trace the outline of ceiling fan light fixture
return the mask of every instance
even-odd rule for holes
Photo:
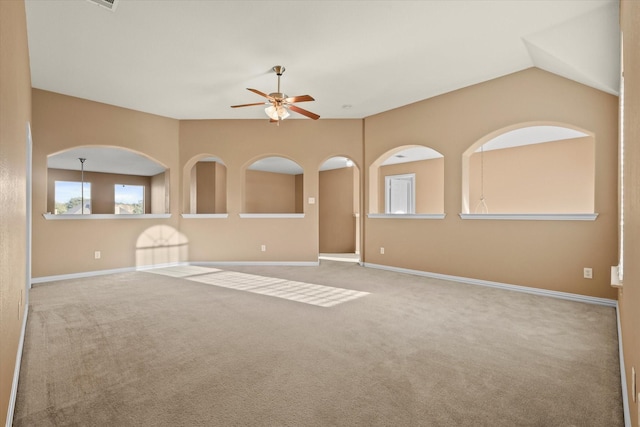
[[[273,120],[283,120],[290,116],[290,114],[286,108],[282,106],[277,107],[273,105],[270,106],[266,108],[265,109],[265,113]]]
[[[316,120],[321,117],[314,113],[299,107],[294,103],[316,101],[311,95],[304,95],[289,97],[281,91],[280,84],[280,78],[285,69],[283,66],[274,66],[273,70],[277,75],[278,80],[277,91],[272,93],[267,94],[256,89],[248,88],[246,89],[252,92],[267,99],[266,104],[269,106],[264,109],[271,122],[278,122],[283,120],[290,116],[290,110],[311,119]],[[231,108],[245,107],[261,105],[265,105],[265,102],[257,102],[248,104],[232,105]]]

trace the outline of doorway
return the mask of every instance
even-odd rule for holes
[[[360,172],[354,162],[345,157],[334,157],[327,160],[321,167],[319,173],[319,197],[318,201],[319,219],[319,259],[325,259],[337,261],[360,262]]]

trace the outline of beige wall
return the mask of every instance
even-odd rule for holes
[[[93,214],[114,214],[115,204],[115,194],[114,185],[119,184],[144,186],[145,202],[145,213],[151,213],[151,200],[152,196],[151,187],[151,177],[130,175],[88,172],[84,172],[84,182],[91,183],[91,208]],[[47,212],[55,213],[55,181],[76,181],[81,182],[80,171],[64,170],[49,168],[48,173]]]
[[[246,178],[245,213],[296,213],[296,176],[289,174],[268,172],[252,170],[246,170]]]
[[[151,214],[164,214],[170,212],[170,194],[169,189],[170,185],[169,172],[167,171],[151,177]]]
[[[226,200],[227,195],[226,188],[227,185],[226,180],[226,166],[220,163],[216,162],[215,175],[215,213],[227,213]]]
[[[33,103],[33,227],[33,278],[98,270],[106,270],[136,266],[142,263],[178,261],[189,252],[174,253],[175,245],[168,236],[179,236],[178,200],[178,184],[179,174],[170,172],[179,170],[178,153],[179,121],[39,90],[32,90]],[[47,220],[41,215],[49,210],[47,206],[47,155],[81,145],[109,146],[130,149],[148,157],[167,168],[168,184],[171,218],[163,219],[55,220]],[[94,251],[101,251],[101,259],[94,259]],[[65,251],[59,251],[61,242],[64,242]],[[156,178],[155,188],[162,185]],[[168,260],[166,251],[172,254]]]
[[[626,373],[632,425],[638,427],[639,400],[633,401],[631,393],[632,385],[631,368],[640,369],[640,280],[640,239],[640,193],[638,189],[640,182],[640,113],[640,2],[628,0],[621,0],[621,27],[624,39],[624,82],[625,86],[624,107],[624,202],[624,273],[623,288],[619,293],[619,302]]]
[[[0,1],[0,167],[2,171],[0,175],[0,255],[0,423],[5,424],[8,412],[17,352],[26,302],[27,267],[26,248],[27,235],[26,212],[27,194],[26,190],[27,138],[26,128],[31,119],[31,83],[26,28],[25,10],[23,1]]]
[[[484,197],[490,213],[594,213],[595,153],[593,136],[575,139],[558,141],[475,153],[470,157],[469,168],[469,201],[470,213],[474,213],[481,197],[481,169],[484,169]]]
[[[436,158],[427,160],[382,166],[378,170],[378,213],[385,213],[385,176],[415,173],[415,214],[428,213],[444,213],[444,158]]]
[[[209,213],[226,213],[226,166],[220,162],[202,161],[198,161],[193,167],[191,176],[190,195],[192,202],[195,206],[190,208],[190,213],[206,214]]]
[[[610,266],[616,264],[617,252],[616,164],[617,152],[617,97],[613,96],[534,68],[523,71],[370,117],[365,119],[365,164],[369,165],[394,147],[409,144],[429,146],[444,155],[444,210],[447,217],[443,220],[412,220],[371,218],[365,220],[365,261],[371,263],[601,297],[615,298],[616,294],[609,285]],[[462,192],[462,154],[477,141],[494,131],[518,124],[532,122],[563,123],[587,130],[597,135],[595,151],[595,211],[600,214],[596,221],[501,221],[460,219]],[[590,280],[582,278],[583,267],[593,267],[594,278]],[[380,254],[379,247],[385,247],[385,255]]]
[[[351,158],[359,165],[362,161],[362,120],[323,120],[315,121],[298,119],[286,121],[277,127],[264,120],[186,120],[180,122],[180,156],[183,170],[188,170],[195,160],[205,155],[220,158],[227,167],[227,204],[228,218],[182,218],[180,230],[189,241],[190,259],[194,261],[271,261],[316,262],[319,248],[318,213],[318,204],[308,205],[308,197],[319,198],[319,168],[329,157],[344,156]],[[281,218],[240,218],[239,214],[245,211],[243,199],[246,190],[245,169],[257,160],[269,156],[281,156],[296,162],[303,168],[302,191],[304,206],[304,218],[285,219]],[[261,244],[268,246],[265,252],[260,251]],[[183,179],[188,179],[188,174],[182,173]]]
[[[356,249],[356,219],[354,209],[354,194],[355,188],[354,183],[355,177],[354,168],[345,168],[337,169],[319,172],[319,196],[318,200],[319,210],[319,253],[354,253]]]
[[[196,174],[195,180],[197,208],[195,213],[215,213],[216,191],[216,162],[198,162],[194,167]]]
[[[295,183],[294,181],[295,190],[294,213],[304,213],[304,207],[305,203],[304,198],[304,174],[296,174],[295,177]]]

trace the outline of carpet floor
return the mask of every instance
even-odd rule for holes
[[[613,308],[365,268],[356,264],[324,261],[317,267],[232,266],[220,269],[195,267],[117,274],[39,284],[32,288],[14,422],[14,426],[555,426],[623,426],[616,319]]]

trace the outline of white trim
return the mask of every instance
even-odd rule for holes
[[[148,270],[152,269],[190,265],[211,266],[234,265],[259,266],[319,266],[319,261],[310,262],[300,261],[286,261],[282,262],[272,261],[216,261],[212,262],[178,262],[148,265],[133,267],[127,267],[115,269],[92,271],[32,278],[31,284],[38,284],[56,281],[92,277],[104,275]]]
[[[26,327],[29,308],[28,302],[28,298],[27,296],[25,303],[21,332],[19,340],[19,344],[16,355],[14,374],[6,420],[6,427],[11,427],[13,423],[13,419],[18,388],[19,379],[23,349],[26,332]]]
[[[367,214],[367,218],[382,219],[444,219],[446,216],[446,214],[388,214],[372,213]]]
[[[48,213],[43,214],[43,217],[47,220],[93,220],[116,219],[122,220],[125,219],[164,219],[171,218],[171,214],[99,214],[87,214],[83,215],[79,214],[59,214],[59,215]]]
[[[239,213],[240,218],[304,218],[306,214],[302,213]]]
[[[319,261],[211,261],[207,262],[191,262],[187,265],[203,266],[208,267],[215,267],[228,265],[231,266],[304,266],[302,267],[311,266],[319,266]]]
[[[131,267],[127,267],[115,269],[91,271],[58,275],[38,277],[31,279],[31,284],[37,284],[55,281],[83,278],[120,273],[143,271],[156,268],[160,268],[184,265],[190,265],[185,262],[175,262],[173,263],[168,263]]]
[[[574,221],[578,220],[583,221],[595,221],[599,214],[597,213],[580,213],[558,214],[482,214],[460,213],[459,215],[461,219],[466,220],[470,219],[485,220],[535,220]]]
[[[612,287],[617,288],[623,288],[623,283],[620,279],[619,268],[619,266],[611,266],[610,283]]]
[[[364,262],[364,266],[366,267],[416,275],[468,284],[477,285],[501,289],[557,298],[606,306],[616,307],[617,301],[610,299],[595,297],[563,292],[523,286],[490,281],[436,273],[400,268]]]
[[[621,325],[620,314],[620,310],[618,302],[616,302],[616,309],[617,329],[619,348],[619,359],[620,367],[621,383],[623,406],[623,413],[624,417],[625,427],[632,427],[630,414],[630,410],[628,396],[628,388],[626,376],[626,371],[625,367]]]
[[[204,219],[215,218],[224,219],[228,218],[228,213],[219,213],[217,214],[181,214],[182,218],[189,219]]]
[[[33,147],[32,134],[30,122],[27,122],[26,129],[27,133],[26,150],[27,157],[26,166],[26,262],[25,275],[26,279],[25,288],[25,301],[28,301],[28,289],[30,289],[30,284],[32,264],[32,218],[33,216],[32,207],[33,167]]]

